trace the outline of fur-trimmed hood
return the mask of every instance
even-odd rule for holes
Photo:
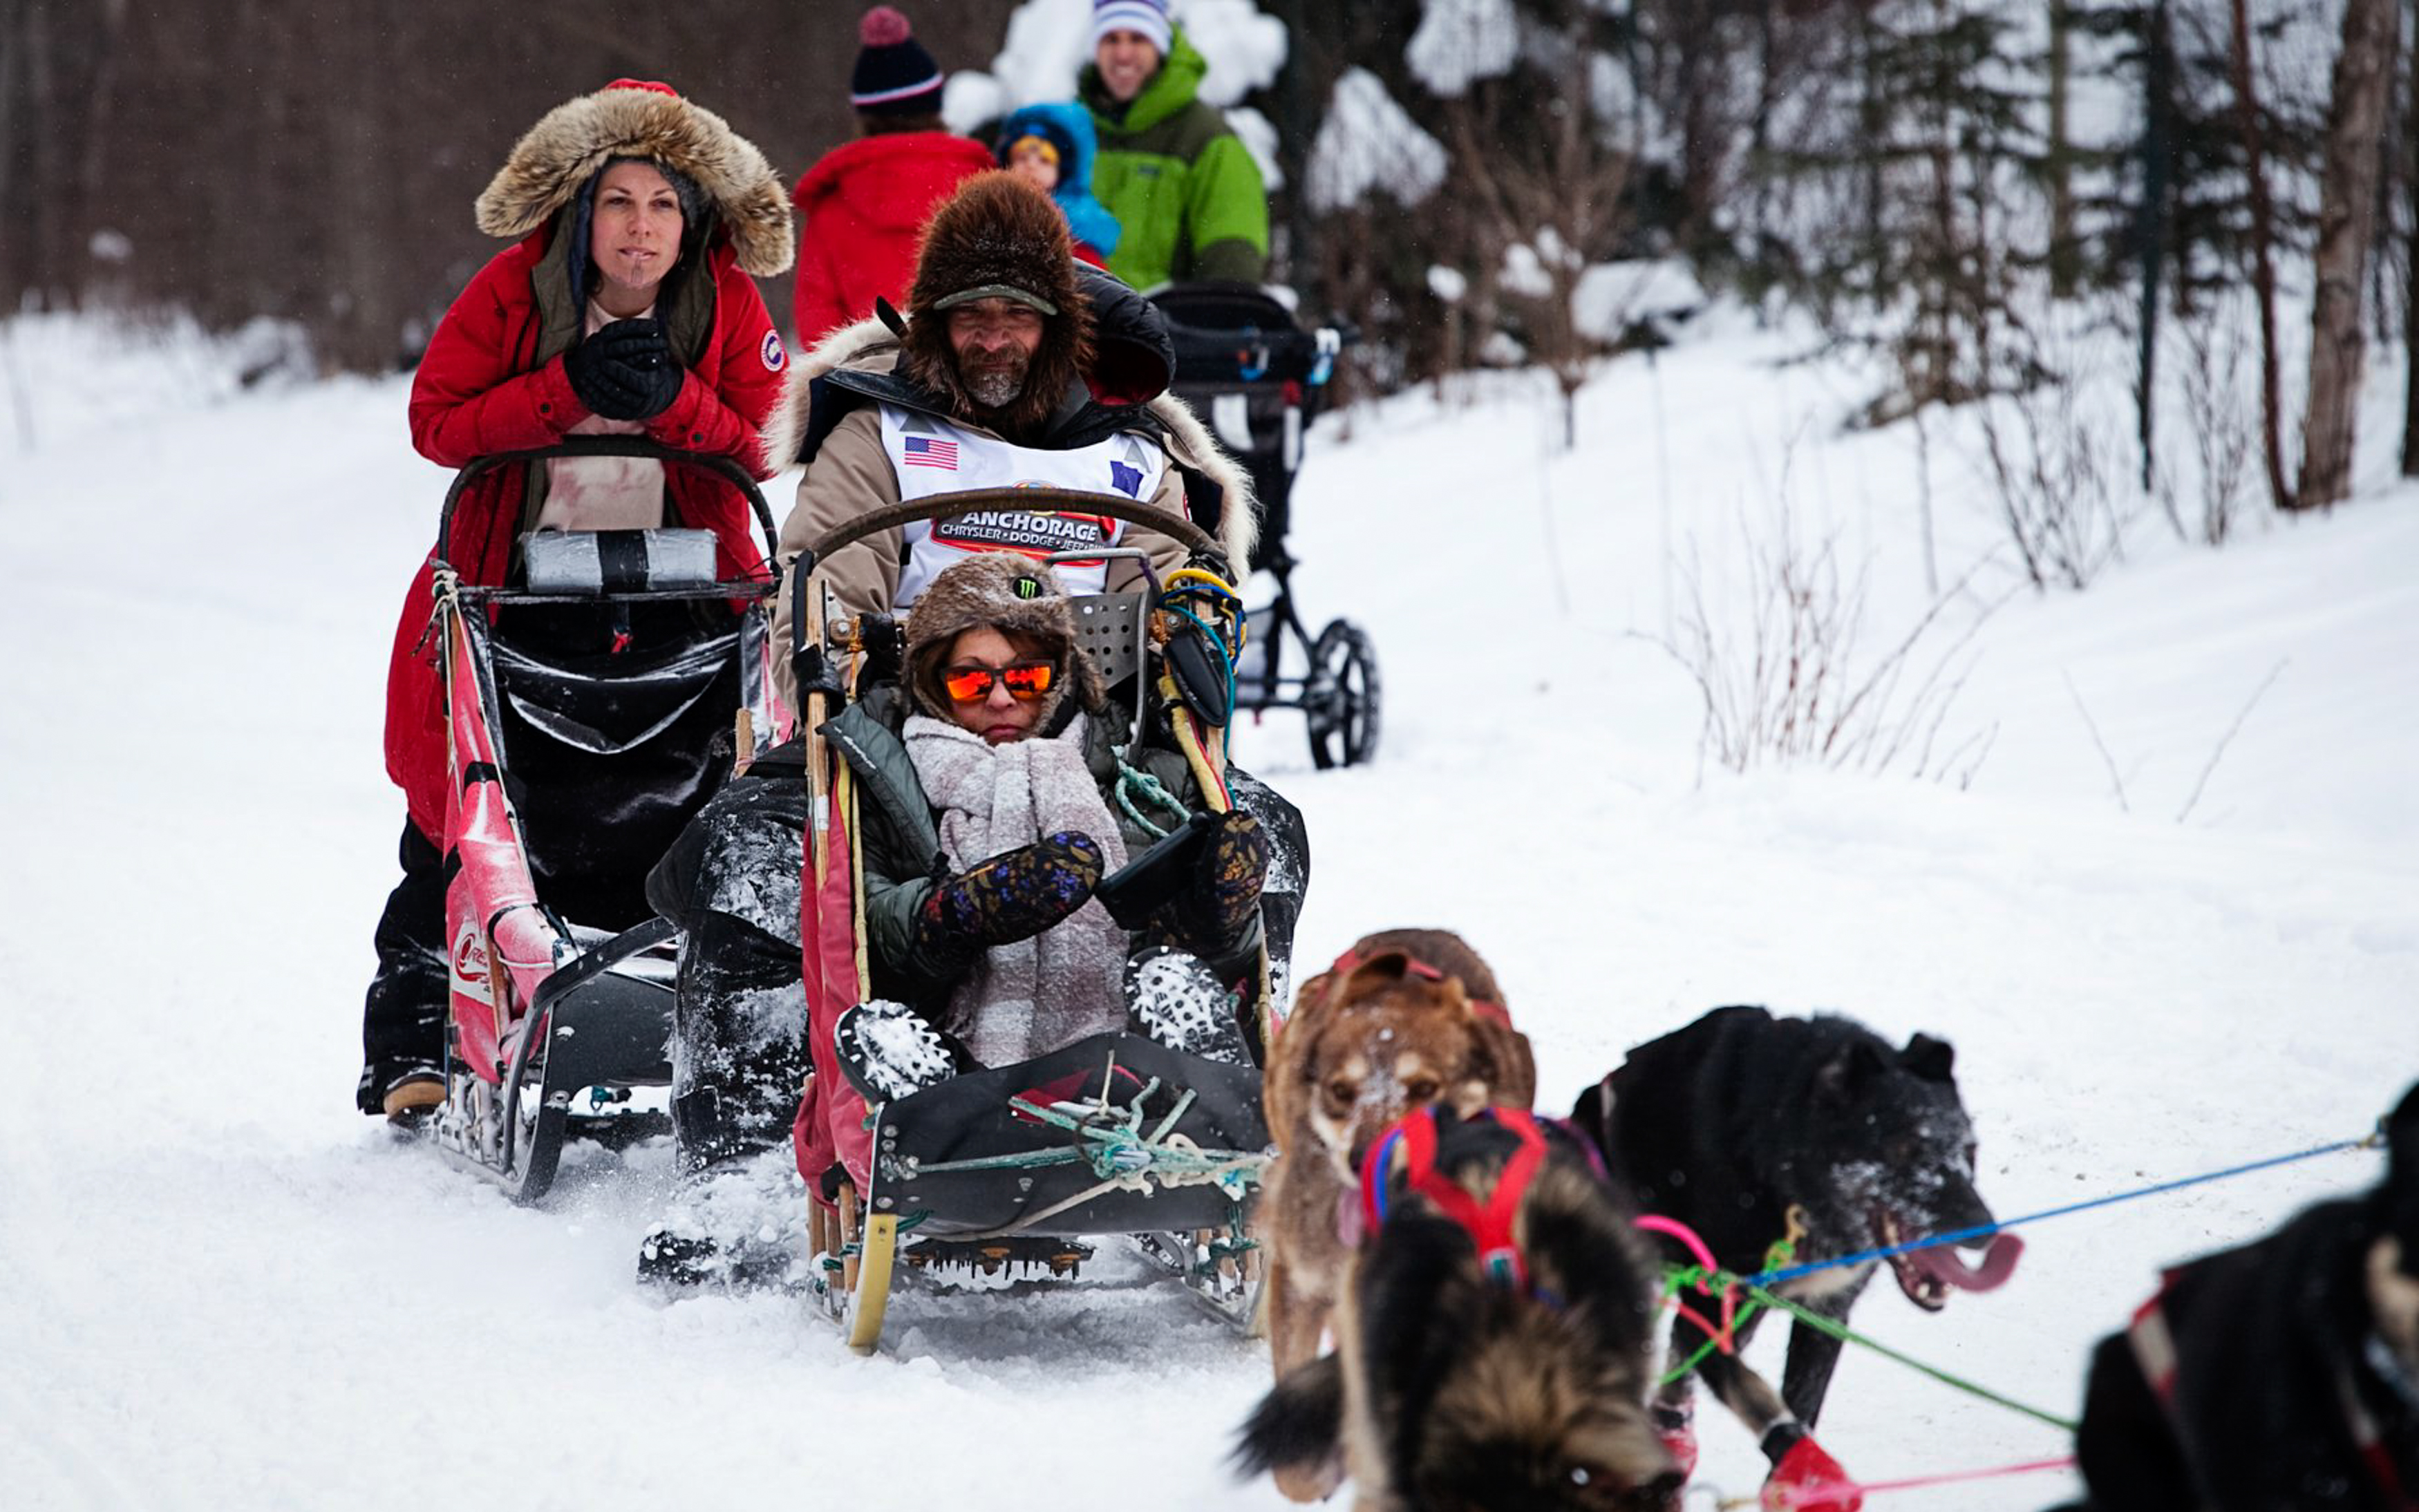
[[[775,476],[797,465],[815,424],[819,381],[840,370],[889,375],[898,366],[901,339],[881,320],[869,318],[833,331],[794,363],[778,405],[762,426],[763,473]],[[1217,441],[1189,404],[1170,393],[1160,393],[1144,407],[1163,433],[1156,437],[1175,462],[1204,476],[1220,493],[1223,501],[1216,534],[1233,570],[1246,573],[1258,535],[1258,505],[1248,471]]]
[[[656,84],[624,79],[595,93],[573,99],[550,111],[516,144],[504,164],[475,202],[478,228],[490,236],[517,239],[543,224],[577,196],[583,186],[612,159],[624,157],[655,160],[692,179],[710,201],[745,272],[763,277],[786,271],[794,258],[794,235],[789,200],[764,154],[716,116]]]
[[[941,663],[959,634],[983,625],[1044,644],[1067,674],[1045,695],[1034,728],[1046,731],[1071,687],[1081,707],[1096,711],[1105,704],[1105,690],[1098,670],[1081,650],[1072,604],[1052,570],[1035,560],[1011,552],[986,552],[964,558],[940,572],[915,601],[905,627],[905,681],[917,708],[935,718],[950,719],[950,703],[940,684]]]

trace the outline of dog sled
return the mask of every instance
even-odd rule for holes
[[[497,468],[582,456],[640,457],[710,471],[742,490],[771,551],[776,536],[770,510],[752,478],[736,463],[614,436],[480,458],[457,473],[441,512],[431,629],[443,672],[450,779],[444,839],[450,1014],[443,1102],[429,1124],[446,1157],[531,1204],[552,1186],[566,1139],[582,1136],[615,1146],[669,1129],[668,1116],[632,1093],[669,1085],[677,930],[647,907],[642,884],[647,869],[733,769],[788,734],[771,678],[771,579],[717,580],[715,536],[702,529],[538,533],[524,538],[522,567],[510,587],[468,585],[443,560],[456,503],[472,481]]]
[[[1234,708],[1231,647],[1240,609],[1210,536],[1125,496],[1007,487],[951,494],[876,510],[811,544],[792,567],[810,816],[801,908],[810,1068],[794,1129],[798,1165],[809,1189],[812,1293],[859,1352],[876,1348],[894,1283],[903,1269],[1001,1277],[1072,1275],[1101,1236],[1128,1236],[1198,1298],[1240,1328],[1255,1326],[1262,1266],[1248,1227],[1268,1148],[1257,1061],[1276,1022],[1267,948],[1261,951],[1256,993],[1232,1006],[1255,1063],[1240,1067],[1185,1053],[1133,1032],[1100,1034],[1019,1064],[963,1073],[886,1101],[871,1098],[844,1074],[835,1028],[871,983],[859,825],[859,777],[822,727],[898,667],[899,628],[885,616],[848,617],[840,611],[814,565],[862,536],[909,522],[1002,509],[1141,522],[1184,541],[1196,563],[1143,592],[1075,598],[1081,643],[1111,691],[1107,717],[1127,758],[1142,748],[1180,751],[1211,808],[1224,810],[1264,789],[1226,781],[1224,732]],[[1086,548],[1046,559],[1058,562],[1148,561],[1132,548]]]
[[[1178,357],[1174,392],[1198,410],[1221,442],[1249,470],[1260,506],[1261,530],[1246,572],[1267,572],[1275,583],[1274,599],[1249,611],[1243,655],[1237,667],[1238,706],[1243,710],[1297,709],[1303,713],[1312,759],[1318,768],[1355,765],[1374,759],[1381,730],[1381,684],[1374,643],[1361,626],[1338,617],[1313,633],[1296,602],[1289,576],[1296,563],[1287,548],[1292,487],[1302,461],[1303,432],[1317,413],[1337,355],[1352,337],[1347,327],[1303,331],[1285,305],[1256,284],[1212,282],[1168,285],[1150,296],[1168,323]]]

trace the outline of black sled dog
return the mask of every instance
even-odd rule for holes
[[[1647,1420],[1658,1298],[1655,1259],[1577,1136],[1516,1109],[1491,1108],[1464,1120],[1444,1106],[1411,1113],[1373,1149],[1362,1174],[1365,1241],[1352,1260],[1336,1313],[1337,1350],[1291,1370],[1258,1405],[1242,1432],[1236,1461],[1245,1474],[1287,1469],[1298,1482],[1333,1482],[1348,1469],[1361,1512],[1672,1512],[1683,1478]]]
[[[1616,1182],[1641,1211],[1676,1220],[1696,1231],[1723,1269],[1747,1276],[1762,1272],[1773,1243],[1789,1239],[1795,1264],[1823,1261],[1993,1224],[1993,1216],[1975,1187],[1975,1135],[1954,1082],[1952,1046],[1919,1032],[1901,1050],[1846,1017],[1778,1018],[1759,1007],[1718,1008],[1686,1027],[1633,1049],[1623,1065],[1579,1097],[1572,1122],[1597,1141]],[[1801,1322],[1793,1326],[1780,1392],[1733,1354],[1709,1351],[1695,1372],[1758,1438],[1780,1482],[1816,1483],[1839,1473],[1810,1439],[1837,1363],[1841,1342]],[[1941,1245],[1887,1259],[1904,1295],[1925,1310],[1939,1310],[1952,1289],[1989,1289],[2011,1271],[2020,1242],[2007,1234],[1989,1242],[1979,1268]],[[1819,1270],[1774,1288],[1822,1316],[1842,1322],[1881,1261]],[[1692,1380],[1684,1376],[1657,1396],[1656,1424],[1683,1464],[1693,1465]],[[1671,1362],[1676,1366],[1705,1342],[1706,1332],[1683,1315],[1673,1321]]]
[[[2107,1337],[2095,1350],[2076,1447],[2089,1512],[2407,1512],[2419,1508],[2419,1086],[2384,1122],[2389,1153],[2385,1180],[2363,1197],[2317,1205],[2269,1236],[2177,1267],[2126,1332]]]

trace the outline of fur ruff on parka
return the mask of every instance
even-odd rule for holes
[[[879,319],[865,319],[834,331],[793,364],[778,402],[763,425],[763,450],[759,475],[777,475],[796,466],[812,423],[817,380],[843,368],[878,372],[891,372],[901,348],[900,339]],[[1258,507],[1248,472],[1225,450],[1187,402],[1164,392],[1144,406],[1164,430],[1167,454],[1179,465],[1201,474],[1219,491],[1223,501],[1216,533],[1224,554],[1238,572],[1244,571],[1258,536]]]
[[[902,371],[917,385],[948,398],[956,409],[1010,434],[1025,432],[1053,415],[1071,383],[1091,368],[1094,316],[1078,285],[1067,220],[1048,196],[1013,174],[994,169],[966,180],[934,213],[924,231],[909,292]],[[1021,392],[1009,405],[994,410],[978,403],[963,386],[949,338],[948,312],[934,308],[942,299],[988,285],[1007,285],[1040,298],[1055,307],[1056,315],[1044,316],[1040,339]]]
[[[476,200],[477,227],[489,236],[517,239],[548,222],[612,158],[651,158],[690,177],[712,202],[745,272],[763,278],[787,270],[794,257],[794,239],[790,202],[768,161],[754,145],[732,131],[723,117],[659,86],[621,80],[613,86],[566,101],[547,114],[516,144],[505,163]]]
[[[1066,675],[1055,682],[1037,711],[1036,730],[1047,730],[1071,688],[1081,708],[1097,712],[1107,699],[1099,671],[1080,648],[1073,605],[1053,573],[1032,559],[1011,552],[986,552],[967,557],[938,573],[914,603],[905,628],[905,682],[920,712],[936,718],[951,718],[951,704],[940,683],[944,660],[960,633],[985,625],[1046,647]]]

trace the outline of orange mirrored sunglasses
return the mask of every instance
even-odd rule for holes
[[[1055,683],[1055,667],[1047,661],[1018,664],[1004,668],[971,666],[953,668],[943,673],[942,686],[953,702],[969,702],[988,698],[994,682],[1006,687],[1012,698],[1025,702],[1046,696]]]

